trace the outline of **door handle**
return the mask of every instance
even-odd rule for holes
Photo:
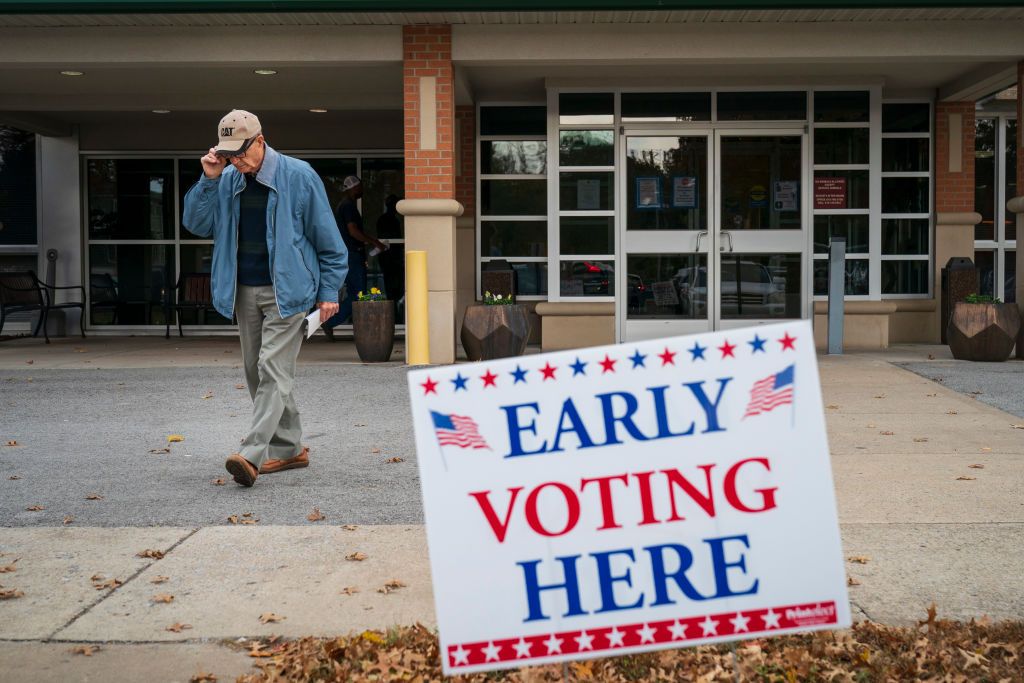
[[[708,231],[700,231],[697,236],[695,252],[700,253],[700,244],[702,238],[708,235]]]
[[[732,237],[730,232],[726,231],[721,231],[720,234],[728,238],[729,246],[729,252],[733,252],[734,250]],[[724,245],[720,245],[720,251],[725,251]]]

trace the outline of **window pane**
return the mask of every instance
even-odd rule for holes
[[[718,92],[717,97],[717,117],[721,121],[770,120],[803,120],[807,118],[806,106],[807,102],[806,92],[801,91],[791,92]]]
[[[929,219],[882,219],[882,253],[886,255],[925,255],[929,253]]]
[[[174,228],[174,168],[172,159],[90,159],[87,164],[87,187],[89,218],[89,236],[93,239],[172,239]]]
[[[814,209],[869,209],[869,171],[833,171],[815,171],[815,190]]]
[[[975,211],[982,216],[982,221],[975,226],[975,240],[996,240],[994,225],[996,194],[996,131],[998,119],[978,118],[975,124],[975,180],[974,185]]]
[[[882,170],[886,172],[929,172],[929,138],[888,138],[882,140]]]
[[[516,275],[517,296],[546,296],[548,292],[547,280],[548,276],[548,267],[546,262],[513,262],[509,262]],[[483,290],[478,294],[483,295]]]
[[[929,194],[930,182],[928,178],[882,178],[882,213],[929,213]]]
[[[609,210],[614,208],[613,187],[612,179],[614,174],[610,172],[572,172],[560,174],[560,209],[568,211],[575,210]]]
[[[543,216],[547,214],[546,191],[546,179],[525,179],[523,180],[480,180],[481,206],[481,214],[485,216],[492,215],[528,215]]]
[[[585,296],[589,297],[602,296],[614,296],[615,278],[613,261],[576,260],[574,261],[561,261],[560,266],[560,293],[562,297]]]
[[[930,132],[930,107],[928,103],[887,103],[883,105],[882,128],[882,133],[895,132]]]
[[[559,133],[559,158],[561,166],[614,166],[614,130],[564,130]]]
[[[800,136],[766,135],[727,137],[721,138],[721,204],[721,227],[726,230],[801,229],[801,206],[800,183],[802,167],[802,141]]]
[[[828,253],[831,237],[846,237],[846,254],[869,253],[869,215],[815,215],[814,220],[814,253]]]
[[[178,198],[180,215],[184,215],[184,198],[187,193],[199,180],[203,173],[201,163],[197,157],[177,159],[178,171]],[[183,240],[195,240],[206,239],[193,234],[183,226],[179,226],[179,237]]]
[[[870,97],[868,91],[821,91],[814,93],[814,121],[819,122],[868,122],[870,118]]]
[[[546,135],[546,106],[510,106],[508,107],[480,107],[480,135]]]
[[[711,94],[707,92],[698,93],[623,93],[621,97],[622,122],[660,121],[665,122],[709,121],[711,117]]]
[[[706,319],[708,314],[707,259],[706,254],[668,254],[634,255],[627,256],[627,317],[632,320],[653,319]]]
[[[37,245],[36,165],[35,161],[36,155],[35,136],[31,133],[0,125],[0,245]]]
[[[1005,197],[1007,201],[1018,196],[1017,169],[1017,146],[1018,124],[1017,119],[1007,119],[1006,124],[1005,161]],[[1004,240],[1016,240],[1016,215],[1006,210],[1005,217]]]
[[[977,250],[974,255],[975,266],[978,271],[979,279],[979,294],[990,296],[995,296],[995,250]]]
[[[802,314],[801,305],[801,254],[757,254],[727,253],[721,256],[720,288],[722,319],[801,318]]]
[[[606,217],[560,217],[560,255],[595,255],[614,254],[614,218],[610,216]]]
[[[881,261],[882,294],[927,294],[929,288],[930,264],[929,260],[895,261]]]
[[[869,164],[869,130],[865,128],[816,128],[814,132],[814,164]]]
[[[869,294],[869,259],[847,259],[845,263],[845,279],[844,296],[865,295]],[[814,295],[819,296],[827,296],[829,284],[828,279],[830,267],[829,259],[815,259],[814,264]]]
[[[164,303],[167,292],[173,288],[175,282],[174,245],[134,245],[92,244],[89,248],[90,270],[90,306],[93,325],[117,324],[130,325],[165,324]]]
[[[491,221],[481,220],[481,257],[547,256],[547,221]]]
[[[543,141],[481,141],[481,174],[531,174],[542,175],[546,173],[547,142]]]
[[[361,211],[367,233],[381,239],[391,238],[400,239],[404,237],[403,217],[395,211],[389,214],[387,210],[388,198],[395,204],[404,197],[404,158],[363,158],[362,163],[362,174],[361,178],[364,189],[364,195],[361,201]]]
[[[707,138],[702,136],[645,137],[629,136],[626,141],[627,165],[627,230],[707,230],[706,198],[707,186]]]
[[[559,97],[559,123],[568,125],[581,124],[611,124],[614,120],[614,95],[610,93],[561,93]]]
[[[180,270],[181,274],[198,273],[209,274],[211,270],[213,246],[208,244],[199,245],[191,244],[181,246],[181,266]],[[183,325],[197,325],[201,323],[207,325],[230,325],[232,321],[225,318],[211,308],[204,313],[201,318],[198,310],[184,309],[181,313]],[[175,320],[172,313],[172,325]]]
[[[1004,253],[1004,301],[1016,303],[1016,251],[1006,250]]]
[[[304,158],[317,173],[323,182],[328,199],[332,209],[336,209],[343,199],[342,182],[347,175],[357,175],[357,164],[355,158]],[[364,216],[364,225],[369,226],[373,225]]]

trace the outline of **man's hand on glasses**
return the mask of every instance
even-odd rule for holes
[[[219,177],[227,163],[227,159],[216,154],[215,148],[210,148],[207,154],[202,157],[201,161],[204,173],[207,178],[214,179]]]

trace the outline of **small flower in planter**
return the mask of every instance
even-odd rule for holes
[[[989,295],[975,294],[966,295],[964,301],[965,303],[976,304],[1003,303],[1001,299],[997,297],[993,297]]]
[[[492,306],[497,305],[514,305],[515,303],[514,297],[510,294],[506,295],[498,294],[493,294],[489,291],[485,291],[483,300],[484,305]]]
[[[386,301],[386,296],[376,287],[372,287],[369,293],[359,292],[357,296],[357,301]]]

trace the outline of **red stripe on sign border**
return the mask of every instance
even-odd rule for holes
[[[696,616],[673,619],[615,625],[591,629],[559,632],[450,645],[448,649],[448,662],[452,670],[501,662],[522,662],[562,655],[604,652],[611,654],[621,649],[748,635],[753,637],[796,628],[834,624],[838,621],[835,601],[829,601]]]

